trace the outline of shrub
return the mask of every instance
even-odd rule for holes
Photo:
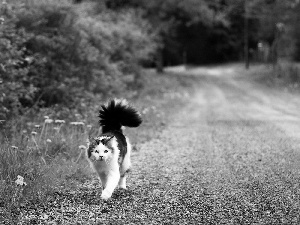
[[[47,107],[57,104],[62,104],[68,107],[74,106],[92,93],[98,93],[104,96],[108,96],[123,92],[130,87],[136,87],[139,80],[140,64],[151,57],[156,48],[154,36],[151,32],[151,27],[142,18],[142,13],[138,10],[127,10],[116,12],[102,8],[97,4],[89,1],[79,4],[74,4],[69,1],[42,1],[32,0],[30,1],[15,1],[9,11],[4,23],[0,28],[1,47],[0,58],[2,62],[1,67],[1,78],[2,92],[0,98],[0,117],[5,119],[10,115],[16,115],[23,112],[26,107]]]

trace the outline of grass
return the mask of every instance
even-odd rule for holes
[[[85,158],[84,146],[88,137],[97,135],[99,128],[97,122],[97,112],[101,103],[105,102],[105,98],[100,100],[96,96],[90,105],[72,112],[66,108],[59,111],[52,109],[44,109],[34,115],[27,115],[12,121],[5,121],[1,124],[2,128],[0,152],[0,220],[16,224],[23,211],[31,207],[43,207],[54,194],[65,189],[71,190],[94,177]],[[159,132],[168,119],[168,113],[172,112],[188,94],[182,87],[190,87],[192,83],[182,78],[165,74],[161,75],[148,71],[142,76],[144,87],[137,91],[129,91],[122,96],[115,97],[126,97],[143,115],[143,125],[137,129],[126,129],[125,132],[130,138],[135,150],[139,149],[139,145],[159,136]],[[20,175],[28,185],[22,185],[15,183]]]
[[[271,86],[287,88],[290,90],[299,90],[300,84],[300,64],[296,63],[288,62],[283,61],[274,66],[272,65],[255,65],[251,68],[250,73],[251,73],[251,77],[254,77],[257,81],[265,83]]]

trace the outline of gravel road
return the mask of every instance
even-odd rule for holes
[[[79,224],[84,218],[82,209],[86,210],[86,216],[90,224],[274,224],[300,224],[300,115],[299,111],[300,101],[299,95],[273,89],[251,81],[242,71],[239,67],[224,66],[220,67],[196,68],[185,71],[174,68],[172,72],[181,76],[194,77],[196,89],[180,109],[173,111],[168,121],[159,133],[159,137],[138,145],[139,149],[132,157],[133,169],[128,180],[129,188],[126,192],[117,190],[109,202],[101,202],[98,182],[94,181],[79,194],[70,198],[77,211],[81,207]],[[60,221],[66,223],[74,220]]]
[[[188,76],[197,76],[198,84],[195,93],[181,110],[173,113],[172,118],[159,138],[143,145],[139,154],[135,156],[135,178],[132,182],[133,187],[137,181],[141,188],[134,196],[138,204],[130,210],[136,210],[136,217],[141,216],[140,222],[156,224],[287,224],[300,224],[300,190],[299,186],[300,168],[300,99],[298,95],[275,90],[251,81],[238,66],[219,67],[192,69],[184,73]],[[144,213],[140,213],[140,208],[144,209]],[[144,192],[142,187],[147,187]]]

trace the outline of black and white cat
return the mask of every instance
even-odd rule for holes
[[[131,152],[131,146],[129,141],[122,131],[122,126],[133,127],[138,127],[142,121],[141,117],[137,110],[128,104],[126,100],[121,100],[113,99],[105,105],[102,105],[99,114],[99,122],[102,127],[102,134],[90,141],[87,151],[87,156],[92,166],[99,176],[101,181],[103,190],[102,193],[101,198],[105,200],[109,199],[117,186],[126,190],[126,174],[129,170],[131,166],[130,156]]]

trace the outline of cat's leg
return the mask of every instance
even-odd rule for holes
[[[130,157],[131,153],[131,145],[128,139],[129,138],[126,138],[127,144],[127,152],[125,156],[121,165],[120,166],[120,174],[121,174],[119,182],[119,187],[123,189],[126,189],[126,177],[128,172],[129,172],[131,165]]]
[[[121,174],[119,182],[119,184],[118,184],[120,188],[124,189],[128,189],[126,187],[126,174],[127,170],[125,173]]]
[[[126,180],[127,174],[130,170],[131,163],[130,162],[130,158],[125,156],[125,157],[122,164],[120,166],[120,177],[119,184],[118,184],[120,188],[124,189],[128,189],[126,187]]]
[[[101,181],[102,186],[102,190],[104,190],[106,186],[107,182],[107,174],[103,173],[99,174],[98,174]]]
[[[113,192],[117,186],[120,178],[120,174],[119,171],[112,171],[107,174],[107,182],[105,188],[102,192],[101,198],[105,200],[109,199],[111,196]]]

